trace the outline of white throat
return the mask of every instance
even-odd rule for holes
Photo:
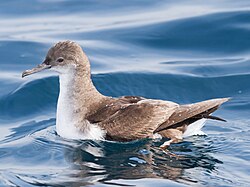
[[[71,67],[69,68],[61,69],[54,69],[60,73],[59,78],[60,87],[60,91],[57,105],[56,126],[57,133],[61,136],[65,138],[72,139],[95,139],[97,140],[104,139],[104,131],[100,129],[99,125],[94,124],[90,124],[87,120],[75,119],[78,118],[74,114],[75,110],[74,106],[77,101],[73,98],[75,97],[74,92],[74,85],[76,77],[75,76],[75,68]],[[84,129],[78,127],[84,126]]]

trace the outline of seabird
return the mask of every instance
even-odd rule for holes
[[[27,70],[22,73],[22,77],[47,69],[55,71],[59,73],[60,91],[57,105],[56,124],[56,130],[59,135],[65,138],[72,139],[88,139],[101,140],[105,139],[115,141],[130,141],[145,138],[157,138],[165,137],[170,139],[160,147],[165,148],[172,143],[176,143],[182,141],[183,137],[200,134],[204,134],[201,130],[207,118],[210,119],[225,121],[226,120],[210,115],[223,103],[230,99],[226,98],[213,99],[191,104],[181,105],[170,101],[149,99],[138,96],[126,96],[115,98],[102,95],[95,87],[91,79],[90,63],[87,56],[83,51],[80,45],[71,41],[63,41],[57,43],[50,48],[44,61],[39,65],[31,70]]]

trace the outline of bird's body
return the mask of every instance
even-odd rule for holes
[[[169,101],[148,99],[137,96],[125,96],[118,98],[107,97],[98,92],[91,80],[90,65],[89,60],[79,45],[73,42],[67,41],[58,43],[50,49],[44,62],[36,68],[24,72],[23,75],[24,76],[46,69],[51,69],[59,73],[60,87],[60,92],[58,100],[56,126],[57,132],[60,136],[71,139],[95,139],[100,140],[105,139],[119,141],[129,141],[144,138],[166,137],[172,139],[163,146],[166,146],[173,142],[181,141],[184,136],[198,134],[202,134],[201,128],[204,123],[204,119],[209,118],[223,120],[217,117],[210,116],[220,105],[228,100],[227,98],[215,99],[187,105],[182,105]]]

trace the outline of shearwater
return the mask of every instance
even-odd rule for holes
[[[205,134],[201,130],[205,123],[206,119],[211,119],[225,121],[225,120],[211,115],[222,103],[227,102],[229,98],[212,99],[192,104],[182,105],[169,101],[149,99],[138,96],[125,96],[117,98],[109,97],[102,95],[95,87],[92,82],[91,77],[90,63],[87,56],[83,51],[80,45],[71,41],[61,41],[50,48],[43,63],[32,69],[23,72],[22,77],[47,69],[55,71],[59,73],[60,91],[57,105],[56,124],[56,130],[59,135],[65,138],[72,139],[84,139],[124,141],[130,141],[145,138],[157,138],[166,137],[170,139],[163,144],[161,148],[165,148],[172,143],[181,142],[184,137],[195,135],[201,135]]]

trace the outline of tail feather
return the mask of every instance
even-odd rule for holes
[[[225,120],[214,116],[210,116],[211,113],[218,109],[220,105],[229,100],[231,98],[222,98],[218,99],[213,99],[196,103],[192,104],[184,105],[180,105],[178,109],[172,114],[169,119],[158,127],[155,131],[156,132],[162,131],[162,130],[175,127],[180,126],[184,124],[188,124],[188,125],[198,120],[203,118],[212,119],[223,121],[225,121]]]
[[[227,122],[225,119],[215,116],[209,115],[204,118],[209,119],[211,119],[220,121]]]

